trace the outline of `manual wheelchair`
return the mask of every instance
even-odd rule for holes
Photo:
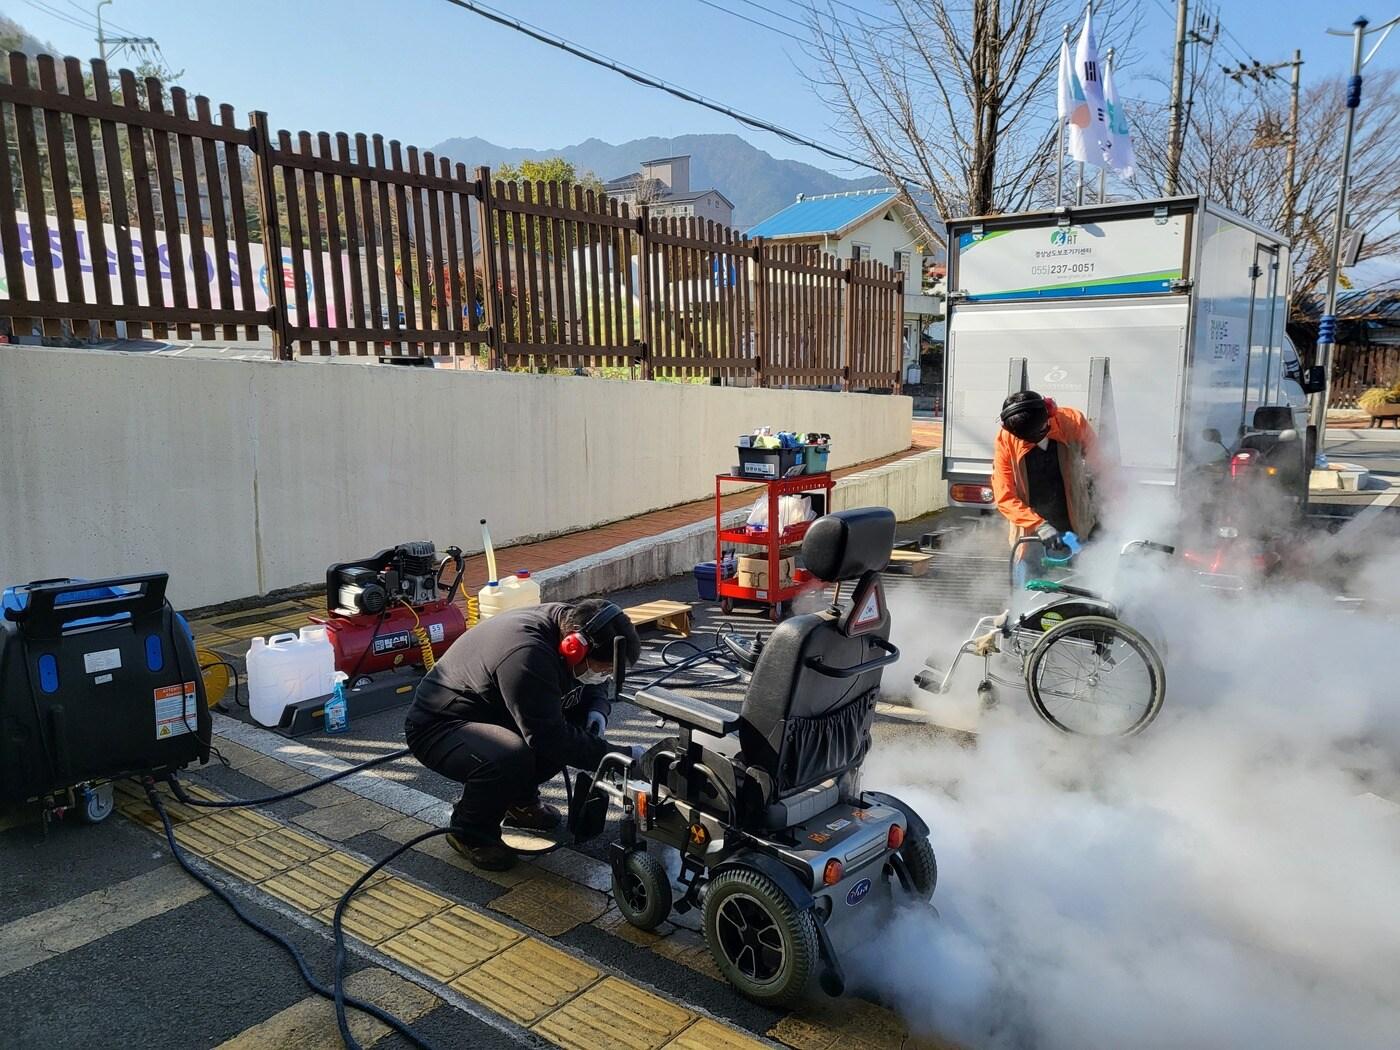
[[[738,714],[658,687],[640,689],[634,703],[678,725],[678,733],[652,746],[634,767],[627,756],[609,754],[592,777],[579,773],[570,821],[579,839],[601,832],[611,798],[621,802],[620,840],[610,846],[614,896],[621,914],[633,925],[649,931],[675,912],[702,911],[704,937],[719,969],[741,994],[765,1004],[790,1004],[806,996],[814,982],[832,996],[845,989],[840,953],[869,938],[872,927],[900,897],[927,903],[936,886],[937,868],[926,825],[908,805],[887,794],[860,790],[858,777],[868,750],[882,670],[899,657],[888,638],[890,621],[879,577],[891,554],[895,521],[883,507],[830,513],[813,524],[801,545],[804,566],[825,582],[856,581],[851,607],[794,616],[751,645],[731,634],[723,642],[751,677]],[[650,842],[672,847],[681,853],[679,895]]]

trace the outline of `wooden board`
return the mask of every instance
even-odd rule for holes
[[[932,555],[916,551],[898,549],[891,552],[890,561],[887,571],[899,573],[916,577],[921,577],[925,575],[933,559]]]
[[[659,600],[638,606],[628,608],[623,610],[635,627],[640,627],[653,625],[670,629],[684,636],[690,636],[691,604],[666,600]]]

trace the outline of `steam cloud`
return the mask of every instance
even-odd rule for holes
[[[934,900],[942,916],[904,909],[852,968],[857,982],[898,1008],[914,1029],[973,1047],[1040,1048],[1393,1047],[1400,1044],[1400,807],[1386,800],[1400,798],[1400,624],[1383,610],[1346,608],[1324,587],[1298,582],[1229,597],[1205,590],[1169,566],[1128,581],[1134,608],[1150,610],[1169,638],[1167,701],[1157,720],[1138,739],[1108,742],[1065,738],[1037,720],[1023,694],[1005,695],[997,709],[982,717],[976,746],[935,734],[883,743],[866,765],[865,784],[897,793],[925,816],[942,877]],[[890,604],[900,643],[920,656],[949,654],[974,619],[895,593]],[[1352,592],[1375,598],[1399,577],[1400,555],[1392,539],[1363,554]],[[1101,578],[1120,572],[1112,543],[1088,570]],[[903,666],[885,679],[887,693],[908,681]],[[1356,535],[1329,541],[1357,556]],[[923,625],[923,647],[911,639],[910,624]],[[960,691],[968,697],[978,677],[974,668]]]

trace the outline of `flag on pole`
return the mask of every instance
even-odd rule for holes
[[[1082,128],[1088,126],[1090,116],[1088,106],[1074,70],[1074,66],[1067,35],[1062,44],[1060,55],[1057,104],[1059,120]]]
[[[1085,21],[1075,50],[1070,85],[1073,94],[1069,130],[1069,154],[1074,160],[1098,166],[1107,166],[1111,138],[1107,118],[1101,76],[1101,67],[1092,25],[1092,8],[1086,10]]]
[[[1130,130],[1126,114],[1114,82],[1112,66],[1112,50],[1104,68],[1103,87],[1109,133],[1109,147],[1105,154],[1106,165],[1113,169],[1117,175],[1124,179],[1131,179],[1135,171],[1135,160]]]

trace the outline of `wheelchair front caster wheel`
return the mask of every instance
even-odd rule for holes
[[[719,604],[721,611],[724,615],[728,615],[732,614],[734,607],[734,603],[732,599],[727,597],[721,599]]]
[[[780,602],[773,605],[770,612],[770,619],[774,624],[781,622],[784,616],[784,604]]]
[[[703,921],[705,940],[722,974],[741,994],[761,1004],[779,1006],[792,1005],[805,997],[811,979],[819,967],[819,950],[816,920],[810,910],[800,910],[770,878],[753,869],[737,868],[722,872],[709,883],[705,892]]]
[[[668,874],[660,860],[644,850],[639,849],[628,852],[623,865],[623,877],[620,883],[615,873],[613,883],[613,892],[619,911],[630,924],[645,931],[653,930],[670,915],[672,907],[672,890]]]
[[[977,695],[981,711],[990,711],[998,705],[998,697],[996,689],[992,682],[985,680],[977,686]]]
[[[935,855],[926,835],[909,836],[899,850],[899,854],[904,863],[914,895],[923,902],[931,898],[936,887],[938,874]]]

